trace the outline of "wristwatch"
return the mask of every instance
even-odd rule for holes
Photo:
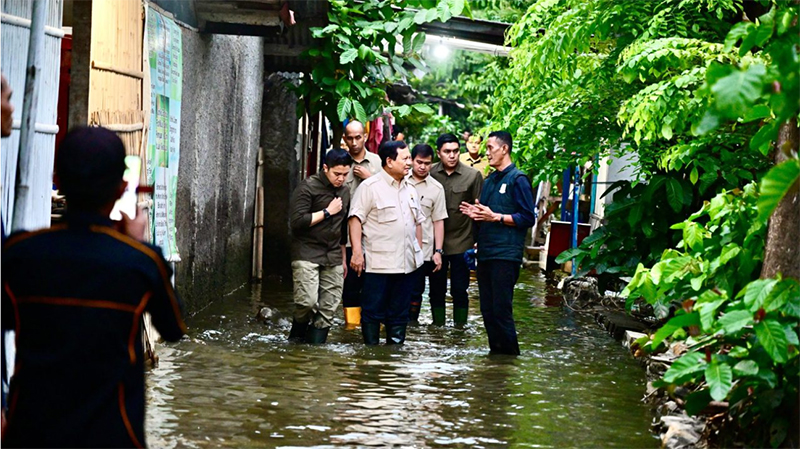
[[[327,209],[323,209],[324,219],[328,219],[331,215],[328,211]]]
[[[443,249],[435,249],[435,253],[439,253],[439,254],[443,255]]]

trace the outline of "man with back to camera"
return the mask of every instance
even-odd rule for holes
[[[434,326],[441,326],[445,325],[445,302],[448,268],[450,273],[450,290],[453,301],[453,318],[455,326],[463,326],[467,322],[469,302],[467,292],[470,279],[470,270],[463,254],[474,247],[472,220],[458,209],[461,202],[472,202],[480,196],[483,179],[480,173],[460,162],[459,158],[460,148],[458,137],[448,133],[439,136],[436,143],[440,162],[431,168],[431,176],[444,186],[448,218],[444,220],[444,235],[442,269],[431,275],[430,296]]]
[[[479,201],[461,203],[460,210],[475,221],[477,246],[477,275],[479,287],[481,311],[488,337],[491,353],[519,355],[520,351],[513,316],[513,291],[519,274],[527,230],[535,223],[535,209],[530,180],[511,162],[512,138],[507,131],[495,131],[490,134],[487,143],[487,155],[490,166],[495,169],[485,181]]]
[[[379,343],[381,322],[386,326],[386,345],[404,343],[409,316],[411,292],[415,278],[414,273],[423,263],[421,226],[423,218],[416,192],[405,180],[412,162],[406,143],[399,141],[387,141],[380,146],[379,154],[384,168],[380,173],[363,182],[357,190],[350,209],[349,228],[353,253],[350,269],[364,278],[361,299],[362,308],[361,327],[365,345],[375,345]]]
[[[353,164],[344,185],[348,186],[351,202],[354,197],[356,189],[365,180],[381,171],[381,159],[377,154],[367,151],[365,146],[367,139],[364,126],[360,121],[352,120],[346,126],[344,132],[344,141],[353,160]],[[343,287],[342,300],[347,329],[353,329],[360,324],[361,310],[360,297],[364,279],[352,270],[348,270]],[[348,243],[346,249],[346,263],[350,264],[352,257],[352,249],[350,245],[348,236]]]
[[[61,144],[56,160],[56,183],[67,199],[68,207],[64,224],[33,232],[21,232],[10,235],[2,251],[3,327],[16,329],[16,370],[11,382],[7,427],[2,443],[10,447],[140,447],[144,445],[145,391],[141,321],[143,312],[149,312],[156,329],[165,340],[177,342],[185,333],[181,304],[170,282],[171,270],[158,247],[144,243],[144,215],[140,213],[134,220],[123,219],[125,234],[117,231],[108,216],[124,190],[125,148],[117,135],[107,129],[82,127],[72,130]]]
[[[345,252],[347,229],[347,216],[350,200],[349,190],[344,184],[353,162],[348,152],[341,149],[332,149],[326,155],[322,171],[304,180],[296,189],[291,200],[292,208],[290,223],[293,235],[292,246],[292,265],[295,309],[289,340],[317,344],[325,343],[333,318],[342,296],[343,279],[347,272]]]
[[[414,273],[417,277],[412,291],[410,315],[410,320],[413,324],[418,321],[425,284],[425,279],[442,268],[442,248],[444,237],[444,219],[448,217],[445,202],[444,187],[429,174],[433,156],[433,149],[427,144],[418,144],[411,150],[412,170],[407,182],[416,189],[423,213],[425,217],[422,225],[423,235],[422,240],[423,252],[425,263]]]

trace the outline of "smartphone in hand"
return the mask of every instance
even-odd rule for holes
[[[132,219],[136,217],[137,209],[137,192],[141,171],[141,157],[130,155],[125,157],[126,168],[123,175],[123,179],[128,183],[122,196],[116,202],[110,216],[112,220],[118,221],[122,219],[121,212],[125,213],[128,217]]]

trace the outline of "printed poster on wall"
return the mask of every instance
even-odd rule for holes
[[[182,87],[182,38],[180,30],[173,20],[148,7],[147,11],[147,41],[151,88],[151,97],[150,130],[148,134],[147,175],[148,184],[154,186],[154,204],[152,216],[153,242],[162,248],[167,261],[176,262],[180,260],[176,240],[176,223],[175,218],[178,170],[180,150],[180,130]]]

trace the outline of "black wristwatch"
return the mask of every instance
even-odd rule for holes
[[[327,209],[323,209],[324,219],[326,219],[330,218],[331,214],[329,213]]]
[[[440,254],[443,255],[443,249],[435,249],[435,252]]]

